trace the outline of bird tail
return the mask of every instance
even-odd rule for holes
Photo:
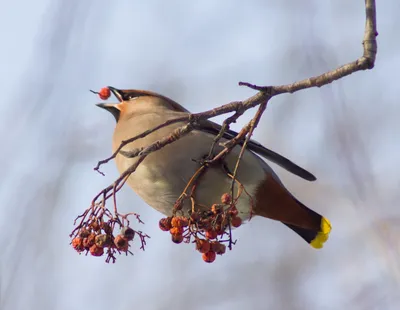
[[[319,249],[323,247],[324,243],[328,240],[331,229],[331,225],[329,220],[312,210],[307,207],[299,201],[295,199],[300,206],[306,210],[307,210],[310,216],[320,223],[319,229],[309,229],[300,227],[290,224],[283,223],[295,232],[314,248]]]

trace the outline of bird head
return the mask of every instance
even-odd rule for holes
[[[108,88],[114,96],[118,99],[119,103],[98,103],[97,106],[106,110],[112,114],[117,122],[122,119],[129,118],[134,115],[148,113],[164,113],[167,111],[188,112],[186,109],[174,101],[157,93],[143,90],[127,89],[123,90],[108,86]]]

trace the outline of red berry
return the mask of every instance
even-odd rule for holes
[[[211,206],[211,211],[215,214],[216,214],[220,213],[221,209],[219,206],[220,205],[214,204]]]
[[[96,256],[102,256],[104,253],[104,249],[95,245],[93,245],[91,246],[89,252],[90,250],[91,255]]]
[[[202,255],[203,260],[208,263],[210,263],[214,262],[216,257],[216,253],[211,251],[210,252],[204,253]]]
[[[202,239],[198,239],[196,242],[196,249],[201,253],[206,253],[210,251],[210,243],[206,240]]]
[[[236,216],[234,216],[233,218],[232,216],[231,223],[232,226],[237,228],[237,227],[241,226],[242,222],[241,218]]]
[[[224,204],[230,204],[231,200],[231,195],[227,193],[224,193],[221,197],[221,203]]]
[[[180,223],[182,227],[187,227],[189,223],[188,219],[185,217],[181,216],[180,218],[179,216]]]
[[[133,239],[135,235],[135,231],[131,228],[126,226],[122,228],[120,233],[125,239],[129,241],[133,240]]]
[[[128,240],[127,240],[121,235],[117,235],[114,240],[114,243],[118,250],[126,252],[128,250],[129,244]]]
[[[238,211],[236,207],[234,205],[233,207],[229,209],[229,213],[233,216],[237,216],[238,215]]]
[[[172,227],[170,230],[170,232],[172,235],[179,234],[183,234],[184,230],[182,227]]]
[[[192,221],[197,222],[200,218],[200,217],[199,213],[195,212],[192,212],[190,218]]]
[[[217,231],[213,230],[207,230],[205,235],[207,239],[213,239],[217,238],[218,235]]]
[[[109,89],[110,88],[105,87],[101,89],[98,94],[99,94],[99,96],[102,100],[106,100],[110,97],[111,93]]]
[[[223,244],[217,241],[212,241],[211,244],[211,251],[216,253],[217,254],[221,255],[225,253],[226,249],[226,246]]]
[[[162,218],[159,222],[159,228],[163,231],[168,231],[172,228],[171,223],[171,218],[169,217],[165,218]]]
[[[183,240],[183,235],[181,234],[172,234],[171,237],[172,237],[172,241],[177,244],[181,243]]]
[[[72,241],[72,245],[73,247],[76,251],[81,252],[84,250],[83,242],[83,238],[81,237],[75,237]]]

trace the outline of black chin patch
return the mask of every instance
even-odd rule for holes
[[[120,117],[120,110],[114,106],[110,105],[105,105],[107,104],[99,103],[101,104],[97,104],[97,106],[108,111],[109,112],[113,115],[116,121],[117,123]]]
[[[120,112],[121,114],[120,110],[114,107],[110,107],[106,109],[114,116],[114,117],[116,121],[117,123],[120,117]]]

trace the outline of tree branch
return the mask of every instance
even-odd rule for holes
[[[93,210],[94,206],[100,206],[104,209],[106,200],[115,195],[128,178],[148,155],[176,141],[196,129],[202,128],[200,121],[231,112],[236,112],[225,120],[219,133],[214,140],[210,150],[209,157],[203,164],[205,166],[226,156],[232,149],[246,138],[237,162],[231,181],[235,182],[236,171],[247,143],[259,121],[270,99],[280,94],[291,93],[314,87],[322,87],[351,74],[358,71],[371,69],[374,67],[377,51],[377,43],[376,8],[374,0],[365,0],[365,8],[366,20],[363,41],[363,55],[356,60],[320,75],[285,85],[275,86],[259,86],[245,82],[239,82],[239,86],[245,86],[258,91],[255,95],[243,101],[235,101],[201,113],[189,114],[185,116],[167,121],[136,136],[122,142],[116,151],[109,157],[99,162],[94,169],[101,173],[99,170],[100,166],[108,162],[119,154],[131,158],[138,157],[137,161],[133,164],[111,185],[104,189],[93,199],[91,209],[86,210],[82,217],[81,226],[87,215],[96,217],[99,212],[107,212],[99,209]],[[259,105],[258,111],[250,122],[232,139],[223,144],[224,149],[211,159],[215,147],[231,123],[236,121],[244,112]],[[168,136],[155,142],[148,146],[128,152],[122,151],[123,147],[132,142],[145,137],[162,128],[177,123],[184,123],[184,125],[175,130]],[[115,205],[115,213],[118,212]]]

